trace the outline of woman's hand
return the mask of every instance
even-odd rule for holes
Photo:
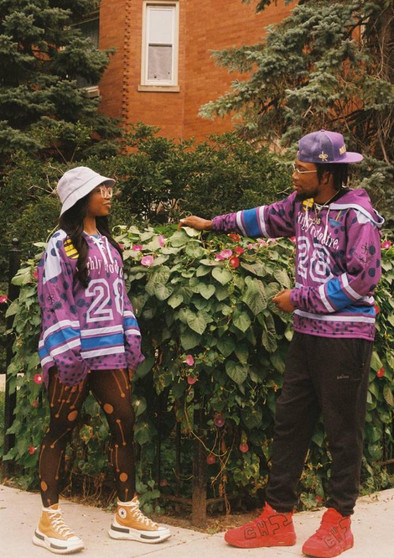
[[[181,225],[179,226],[185,226],[193,228],[197,230],[210,230],[212,227],[212,221],[210,220],[204,219],[194,215],[192,216],[186,217],[180,220],[179,224]]]
[[[276,305],[278,309],[282,310],[283,312],[290,313],[294,312],[295,308],[291,302],[291,298],[290,297],[291,293],[291,289],[286,289],[276,294],[272,299],[274,304]]]

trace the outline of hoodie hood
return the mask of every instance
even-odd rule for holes
[[[384,225],[384,219],[372,206],[372,204],[368,194],[364,189],[347,190],[338,200],[329,204],[329,210],[338,210],[353,209],[359,212],[359,222],[371,222],[379,229]]]

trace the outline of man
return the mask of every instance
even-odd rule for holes
[[[225,540],[233,546],[245,548],[294,545],[296,540],[292,519],[293,510],[297,502],[296,489],[316,422],[321,412],[332,458],[331,476],[328,485],[329,495],[320,528],[303,545],[304,554],[315,557],[333,557],[354,546],[350,518],[358,495],[369,370],[374,334],[375,314],[373,292],[380,278],[380,228],[385,220],[373,209],[366,191],[347,189],[348,163],[361,162],[362,154],[347,151],[341,134],[322,130],[302,136],[292,176],[294,191],[288,198],[270,205],[216,217],[212,221],[193,216],[181,220],[181,225],[224,232],[237,232],[250,237],[296,237],[296,287],[279,292],[272,300],[281,311],[294,313],[294,334],[288,353],[283,389],[277,403],[272,462],[263,512],[255,521],[226,532]]]

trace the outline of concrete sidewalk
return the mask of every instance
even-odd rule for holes
[[[296,545],[291,547],[244,550],[230,547],[224,542],[222,533],[211,535],[183,528],[171,527],[172,537],[160,545],[147,545],[130,541],[117,541],[109,538],[107,532],[111,519],[111,514],[101,509],[63,500],[61,504],[66,522],[84,541],[86,549],[77,555],[83,558],[136,558],[146,556],[153,558],[281,558],[302,557],[301,545],[318,528],[323,510],[299,513],[294,516],[294,520],[298,541]],[[54,555],[45,549],[33,545],[31,539],[38,520],[41,506],[39,495],[0,485],[0,558],[45,558]],[[355,513],[352,520],[352,528],[355,538],[355,546],[342,555],[347,558],[388,558],[394,555],[394,488],[358,500]]]

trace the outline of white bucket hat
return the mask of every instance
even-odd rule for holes
[[[82,167],[77,167],[65,172],[57,184],[57,193],[62,204],[60,215],[69,209],[79,200],[88,194],[97,186],[104,184],[108,186],[113,186],[116,180],[102,176],[91,169],[90,168],[81,166]]]

